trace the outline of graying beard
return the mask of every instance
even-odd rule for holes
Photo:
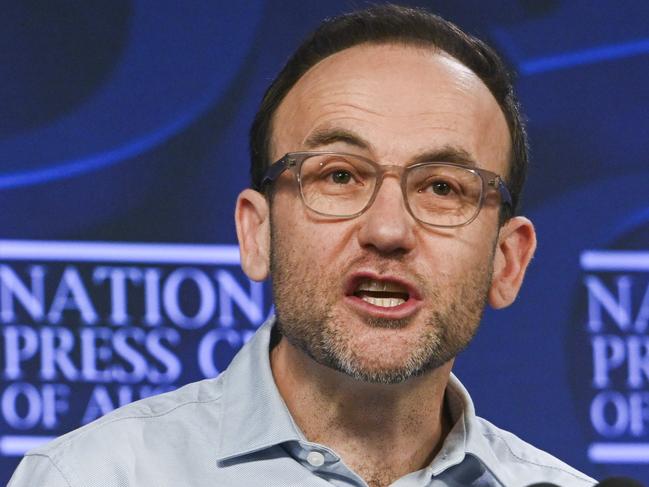
[[[278,330],[292,345],[305,353],[316,362],[338,372],[344,373],[355,380],[370,383],[388,385],[401,383],[411,378],[421,376],[439,367],[453,358],[456,354],[448,353],[442,356],[438,347],[441,342],[449,343],[448,339],[441,337],[429,347],[420,351],[418,355],[412,357],[401,367],[392,369],[372,370],[368,371],[356,365],[353,357],[348,357],[343,353],[336,353],[339,348],[334,340],[328,334],[312,348],[315,341],[302,338],[308,334],[312,338],[323,335],[307,333],[311,326],[323,326],[329,318],[329,314],[317,323],[294,322],[294,329],[299,329],[305,332],[298,337],[291,333],[285,333],[279,313],[277,319]],[[379,328],[396,329],[403,327],[407,320],[390,320],[373,318],[366,321],[367,325]],[[473,327],[471,337],[460,347],[454,347],[456,353],[462,352],[474,337],[478,327]],[[450,331],[454,329],[453,325],[443,324],[441,330]],[[439,314],[435,314],[433,321],[439,326],[442,318]],[[484,308],[483,304],[477,321],[481,321]],[[426,361],[421,363],[423,357],[429,357]]]
[[[495,241],[492,247],[492,254],[485,278],[480,285],[462,289],[461,304],[462,308],[458,309],[457,302],[452,304],[446,316],[436,313],[432,315],[430,324],[442,330],[442,334],[436,341],[428,340],[429,346],[408,359],[407,363],[398,368],[377,370],[366,370],[359,366],[355,356],[344,351],[344,342],[337,342],[334,336],[313,331],[325,328],[326,323],[332,319],[331,313],[326,307],[317,319],[306,322],[298,317],[290,321],[293,325],[287,328],[283,326],[282,310],[276,303],[285,302],[278,289],[282,287],[283,275],[278,271],[274,229],[271,221],[271,275],[277,278],[273,286],[273,294],[276,305],[277,325],[278,329],[291,345],[304,352],[314,361],[359,381],[380,384],[399,384],[411,378],[421,376],[447,362],[463,350],[472,340],[476,333],[487,303],[487,291],[493,272],[493,256],[495,252]],[[366,320],[366,325],[378,328],[402,328],[408,320],[391,320],[370,318]],[[478,320],[470,330],[471,336],[452,336],[459,328],[466,332],[466,327],[456,326],[467,321],[467,316]],[[446,348],[439,348],[442,343]],[[293,289],[287,292],[297,292]],[[306,309],[309,305],[301,307]]]

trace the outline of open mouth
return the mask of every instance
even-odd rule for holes
[[[364,278],[359,282],[354,291],[353,295],[372,305],[385,308],[391,308],[399,306],[405,303],[410,297],[408,290],[403,286],[395,282],[389,281],[379,281],[368,278]]]

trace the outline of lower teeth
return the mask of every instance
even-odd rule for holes
[[[383,307],[395,307],[405,302],[405,300],[400,298],[378,298],[367,296],[363,296],[362,298],[364,301],[376,306]]]

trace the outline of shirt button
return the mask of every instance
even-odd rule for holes
[[[310,451],[307,456],[306,459],[309,464],[314,467],[319,467],[323,465],[325,460],[324,456],[322,453],[315,451]]]

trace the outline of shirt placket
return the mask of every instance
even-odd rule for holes
[[[316,476],[325,481],[329,484],[338,487],[368,487],[363,479],[346,466],[339,456],[331,449],[319,444],[306,441],[295,441],[284,444],[285,448],[289,454],[305,468],[309,470]]]

